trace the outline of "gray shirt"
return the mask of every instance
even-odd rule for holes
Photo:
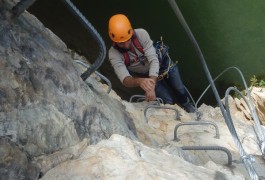
[[[159,72],[159,63],[155,48],[154,49],[153,43],[147,31],[143,29],[134,29],[135,34],[136,33],[137,37],[143,48],[145,58],[143,62],[145,63],[143,63],[138,61],[136,62],[131,63],[127,68],[124,61],[126,61],[125,60],[122,53],[121,53],[116,49],[113,46],[110,48],[108,53],[110,62],[113,67],[116,74],[122,83],[126,76],[131,76],[129,72],[130,71],[137,73],[146,73],[150,75],[148,76],[153,76],[157,77]],[[133,60],[136,56],[133,52],[129,51],[128,50],[129,58]],[[133,47],[138,57],[142,56],[142,53],[137,50],[132,43],[132,47]]]

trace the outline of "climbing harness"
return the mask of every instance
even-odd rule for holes
[[[159,42],[158,40],[155,44],[154,42],[154,46],[156,50],[156,54],[158,55],[159,65],[159,75],[157,79],[158,81],[161,80],[167,76],[170,69],[176,64],[174,63],[173,63],[169,55],[168,50],[169,52],[169,47],[164,44],[162,38],[162,36]],[[118,46],[116,42],[113,43],[113,47],[118,50],[122,54],[124,58],[124,62],[127,67],[131,64],[135,62],[141,62],[144,66],[144,61],[145,59],[143,47],[138,39],[137,35],[134,31],[134,33],[131,38],[132,43],[141,54],[141,55],[134,58],[135,59],[130,59],[128,52],[129,51]],[[138,74],[140,75],[144,75],[146,74]],[[134,73],[132,71],[132,74],[134,74]],[[134,75],[136,75],[139,73],[137,73]]]
[[[156,52],[158,56],[160,66],[159,71],[159,75],[157,79],[158,81],[161,80],[167,76],[168,78],[168,73],[170,70],[175,64],[176,63],[173,63],[169,55],[168,50],[169,52],[169,47],[165,45],[164,46],[163,40],[161,35],[160,41],[157,41],[154,46],[155,46]]]
[[[138,57],[138,56],[133,59],[130,59],[128,52],[129,51],[118,46],[116,42],[114,42],[112,46],[116,49],[121,53],[123,54],[124,58],[124,62],[127,67],[131,64],[135,62],[139,61],[143,63],[144,57],[144,51],[142,46],[139,41],[136,33],[134,32],[133,36],[132,34],[131,40],[133,44],[136,48],[142,55]]]
[[[220,108],[223,116],[234,141],[238,147],[241,158],[244,163],[250,177],[254,180],[258,180],[259,178],[252,164],[255,160],[253,156],[246,154],[239,139],[231,118],[230,114],[226,111],[222,103],[219,95],[206,63],[200,48],[188,25],[187,24],[180,10],[175,1],[176,0],[168,0],[169,3],[176,15],[195,48],[201,62],[214,94]],[[246,88],[248,95],[249,100],[251,103],[251,107],[250,111],[254,120],[255,124],[254,126],[255,130],[259,132],[257,135],[260,142],[261,151],[263,155],[263,157],[265,157],[264,152],[265,154],[264,136],[263,132],[261,128],[257,114],[253,104],[252,99],[247,87]]]
[[[175,64],[172,63],[172,64],[168,66],[168,67],[164,72],[163,70],[160,74],[159,72],[159,76],[157,78],[158,82],[159,81],[165,78],[166,77],[168,77],[168,73],[170,70]]]

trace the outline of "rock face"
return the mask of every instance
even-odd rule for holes
[[[82,153],[79,158],[62,164],[49,171],[42,179],[45,180],[56,178],[57,179],[133,179],[131,180],[140,179],[195,179],[244,179],[244,177],[239,175],[234,175],[231,173],[224,173],[220,171],[216,171],[215,169],[207,168],[196,166],[188,162],[173,154],[169,154],[163,150],[155,149],[145,146],[141,143],[129,140],[129,139],[119,135],[112,135],[108,141],[102,141],[95,146],[88,146]]]
[[[29,158],[17,145],[9,140],[8,138],[2,138],[1,136],[0,141],[0,158],[1,156],[0,163],[0,175],[1,175],[0,179],[6,179],[10,180],[15,179],[38,179],[40,170],[38,166],[30,161]]]
[[[15,142],[23,146],[28,153],[35,156],[45,153],[50,153],[77,143],[84,138],[89,138],[92,145],[103,139],[109,138],[114,132],[135,139],[135,129],[131,119],[124,110],[124,106],[115,100],[111,100],[107,93],[98,84],[98,80],[93,75],[87,82],[83,82],[79,75],[85,70],[81,66],[74,62],[70,52],[62,41],[50,31],[43,26],[38,20],[26,12],[17,19],[10,21],[6,20],[4,14],[4,8],[9,8],[7,2],[9,1],[1,1],[1,7],[0,22],[1,26],[0,31],[0,74],[1,78],[0,85],[0,136],[8,136]],[[76,55],[75,58],[83,59]]]
[[[202,105],[198,110],[202,113],[201,121],[214,122],[219,128],[220,139],[216,136],[216,128],[209,126],[186,126],[180,127],[177,133],[179,141],[174,138],[176,132],[175,127],[181,123],[190,122],[195,122],[195,114],[189,114],[176,105],[160,105],[169,108],[163,109],[147,108],[152,102],[131,103],[124,101],[113,91],[107,94],[107,86],[101,83],[98,77],[94,74],[84,83],[79,76],[85,69],[73,60],[80,60],[87,62],[85,58],[68,50],[65,44],[48,29],[43,26],[35,17],[25,11],[18,19],[8,20],[6,12],[10,10],[13,1],[0,0],[0,141],[0,177],[6,179],[151,179],[249,179],[249,176],[241,161],[237,148],[225,123],[219,108]],[[248,154],[253,154],[257,161],[255,168],[260,178],[264,178],[264,165],[253,128],[253,122],[247,119],[248,115],[240,108],[242,103],[238,103],[237,99],[231,98],[231,110],[235,126],[241,141]],[[182,150],[182,146],[220,146],[228,149],[233,157],[232,166],[227,167],[228,157],[225,153],[215,152]],[[264,112],[265,99],[263,91],[253,91],[257,96],[253,95],[262,119]],[[176,119],[177,114],[181,119]]]
[[[252,98],[254,103],[254,105],[259,116],[260,122],[260,123],[264,125],[265,123],[265,93],[264,88],[263,88],[254,87],[250,90]],[[243,99],[235,99],[236,104],[239,110],[242,111],[248,120],[252,120],[251,116],[250,111],[247,104],[246,103]]]

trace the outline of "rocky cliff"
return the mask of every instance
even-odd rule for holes
[[[102,83],[99,77],[95,74],[89,77],[87,81],[83,82],[80,75],[85,69],[74,61],[79,60],[87,63],[91,61],[69,50],[63,42],[32,15],[26,12],[16,19],[10,20],[8,15],[12,2],[0,0],[0,142],[0,179],[146,179],[249,179],[249,175],[240,159],[239,153],[227,128],[219,108],[202,105],[198,110],[202,113],[201,122],[215,122],[217,127],[191,126],[180,128],[177,139],[176,125],[187,122],[195,122],[196,114],[189,114],[176,105],[172,106],[159,105],[166,108],[151,108],[150,103],[144,102],[131,103],[123,100],[113,91],[107,93],[107,85]],[[232,99],[231,106],[234,122],[240,136],[241,141],[247,152],[254,155],[257,161],[255,168],[260,178],[264,178],[264,163],[253,128],[253,122],[242,101]],[[253,95],[263,122],[265,105],[264,90],[256,89]],[[224,152],[210,150],[196,151],[185,150],[184,146],[213,146],[226,148]]]

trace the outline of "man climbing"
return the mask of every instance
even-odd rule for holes
[[[140,87],[145,91],[146,101],[153,101],[158,97],[162,99],[165,104],[172,104],[177,103],[188,112],[195,112],[195,108],[190,102],[185,88],[180,77],[177,65],[172,63],[168,63],[168,68],[161,70],[161,65],[159,65],[159,59],[152,41],[147,31],[143,29],[133,29],[129,20],[124,14],[116,14],[109,19],[108,30],[109,36],[113,43],[108,52],[110,62],[114,69],[116,74],[124,86],[129,87]],[[164,58],[165,59],[169,60],[169,58]]]

